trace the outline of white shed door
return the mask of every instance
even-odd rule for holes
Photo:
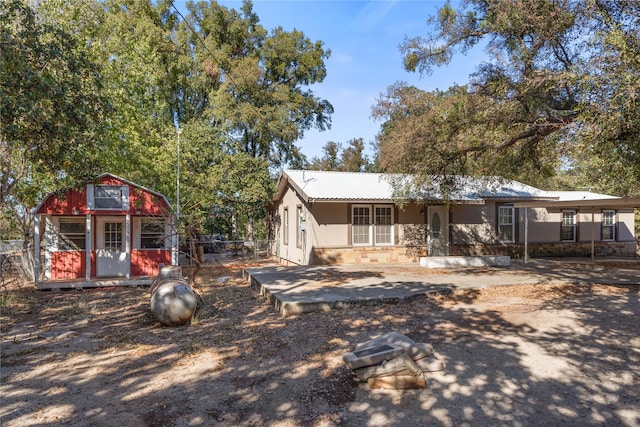
[[[103,218],[97,218],[96,241],[96,274],[100,277],[105,277],[126,276],[129,272],[129,258],[126,252],[125,231],[125,219],[121,217],[105,217]]]

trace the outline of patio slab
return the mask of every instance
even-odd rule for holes
[[[256,291],[263,296],[284,316],[316,311],[324,311],[361,305],[373,305],[387,303],[398,303],[435,294],[449,293],[455,290],[514,285],[543,284],[589,284],[640,285],[640,261],[635,259],[619,261],[612,260],[593,262],[579,259],[574,260],[534,260],[527,262],[513,261],[507,267],[470,267],[440,270],[428,269],[417,264],[383,264],[319,266],[272,266],[244,269],[244,276]]]

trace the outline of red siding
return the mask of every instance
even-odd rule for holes
[[[51,252],[51,279],[57,279],[82,278],[86,277],[86,262],[85,251],[63,251],[59,252]]]
[[[144,276],[142,275],[154,276],[158,274],[158,268],[159,264],[170,265],[171,263],[171,251],[159,249],[155,250],[151,249],[147,249],[143,250],[131,250],[131,275],[134,276]]]
[[[169,207],[163,198],[138,186],[129,184],[113,176],[106,175],[99,178],[98,184],[109,185],[127,185],[129,188],[129,211],[100,210],[88,211],[86,205],[86,189],[69,189],[60,195],[50,194],[39,209],[37,213],[51,215],[75,215],[77,209],[77,215],[83,215],[90,213],[97,215],[124,215],[128,213],[132,215],[147,216],[165,216],[169,214]]]
[[[87,213],[86,206],[86,192],[84,188],[80,190],[71,189],[65,192],[59,197],[54,194],[50,194],[37,212],[40,213],[54,215],[75,215],[74,209],[78,211],[78,215],[84,215]]]

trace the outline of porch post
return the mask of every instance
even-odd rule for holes
[[[39,281],[40,259],[40,221],[41,217],[39,214],[35,214],[34,245],[34,282],[37,287]]]
[[[91,255],[93,246],[92,235],[92,227],[91,214],[86,214],[86,227],[85,225],[86,232],[85,241],[85,278],[88,283],[91,278]]]
[[[593,263],[595,263],[595,222],[594,220],[595,208],[592,208],[591,217],[591,258]]]
[[[127,261],[126,279],[130,279],[131,263],[131,216],[128,212],[125,217],[125,254]]]
[[[445,237],[445,255],[448,256],[450,255],[450,231],[451,233],[449,220],[450,214],[450,204],[448,203],[446,204],[445,205],[445,226],[444,230],[446,230]]]
[[[525,227],[524,234],[525,232],[524,241],[524,262],[527,263],[528,261],[528,209],[526,206],[524,210],[525,220]]]

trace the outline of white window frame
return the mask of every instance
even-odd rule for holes
[[[351,226],[352,230],[351,232],[352,246],[372,246],[372,216],[373,214],[371,205],[363,204],[354,204],[351,208]],[[368,237],[367,242],[360,243],[356,243],[355,235],[356,227],[365,226],[367,226],[368,233]],[[363,208],[368,209],[368,215],[367,224],[359,224],[355,224],[355,210]]]
[[[103,228],[99,232],[103,232],[104,238],[104,249],[108,251],[122,252],[125,247],[126,238],[125,234],[124,225],[121,221],[105,221],[103,224]]]
[[[289,211],[288,207],[284,207],[283,212],[283,225],[282,229],[283,237],[283,242],[284,246],[289,244]]]
[[[601,241],[616,241],[616,210],[602,210],[601,233]],[[607,239],[604,238],[604,232],[605,228],[611,228],[611,238]],[[611,214],[611,223],[605,223],[605,214]]]
[[[305,219],[302,205],[297,205],[296,208],[296,248],[301,249],[303,245],[303,223]]]
[[[561,212],[562,218],[561,216],[561,221],[560,240],[563,242],[576,242],[577,238],[577,212],[574,210],[564,210]],[[564,227],[572,227],[573,231],[573,235],[572,239],[564,239]],[[573,220],[571,224],[565,222],[565,214],[572,214]]]
[[[498,224],[498,238],[500,242],[507,243],[515,243],[515,210],[513,206],[498,206],[498,216],[497,220]],[[511,230],[511,239],[505,240],[502,239],[502,235],[501,231],[504,227],[509,227]],[[503,216],[501,212],[504,210],[510,211],[511,223],[503,223],[502,220]]]
[[[140,249],[155,250],[162,249],[166,249],[166,225],[164,219],[152,218],[140,218]],[[156,247],[144,248],[143,245],[143,239],[148,238],[153,236],[157,236],[156,240],[158,241],[160,246]],[[156,224],[161,226],[161,232],[147,232],[143,231],[145,224],[152,224],[150,223]]]
[[[94,186],[91,193],[92,195],[92,201],[90,208],[97,210],[107,210],[120,211],[129,209],[128,202],[128,186],[124,185],[116,185],[100,184]],[[113,190],[118,192],[119,196],[98,196],[98,193],[105,189],[106,191]],[[118,201],[118,206],[109,206],[103,207],[99,206],[99,202],[103,200],[106,201]]]
[[[374,246],[394,246],[395,238],[394,234],[395,230],[394,223],[394,207],[391,205],[386,205],[378,204],[373,206],[373,229]],[[390,224],[377,224],[378,220],[378,217],[376,209],[381,208],[390,209]],[[378,235],[377,230],[384,227],[389,229],[390,242],[378,242]]]
[[[57,244],[57,251],[71,251],[75,252],[80,251],[85,251],[87,246],[86,231],[86,219],[74,217],[75,218],[60,218],[58,221],[58,228],[59,238]],[[62,232],[62,224],[80,224],[84,227],[82,232]],[[74,244],[72,245],[73,239],[80,239],[81,237],[84,241],[84,249]]]

